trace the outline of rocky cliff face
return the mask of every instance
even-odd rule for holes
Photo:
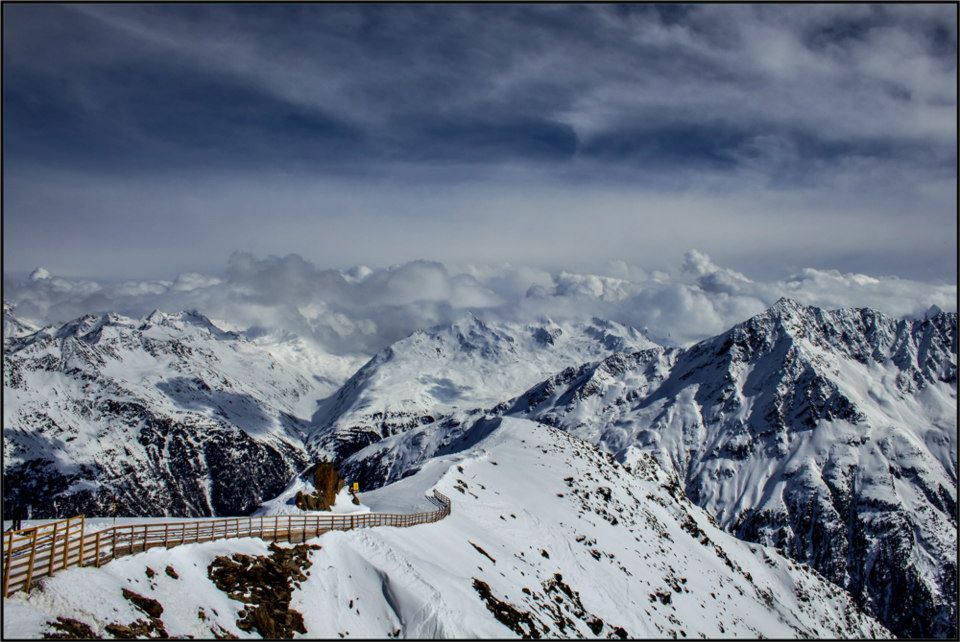
[[[795,559],[809,563],[838,585],[846,587],[898,636],[955,636],[957,504],[957,314],[942,312],[921,320],[892,319],[872,310],[819,310],[782,299],[776,306],[721,335],[684,350],[646,350],[567,370],[536,386],[510,404],[507,412],[547,422],[604,447],[626,461],[648,451],[683,480],[687,495],[738,537],[776,546]]]
[[[295,495],[295,506],[301,510],[312,511],[323,511],[328,510],[334,505],[336,496],[346,483],[340,475],[336,467],[331,462],[319,462],[304,472],[305,477],[312,478],[312,483],[315,490],[309,493],[300,491]]]

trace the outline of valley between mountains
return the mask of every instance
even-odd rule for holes
[[[761,314],[689,347],[662,346],[637,330],[611,321],[511,323],[469,316],[453,324],[421,330],[373,355],[333,355],[299,337],[226,331],[198,312],[154,313],[139,320],[112,314],[85,316],[58,327],[35,328],[4,306],[4,507],[28,507],[34,519],[77,514],[182,517],[293,511],[291,489],[311,487],[301,475],[314,461],[332,460],[346,479],[359,482],[365,511],[425,510],[424,494],[435,488],[453,498],[453,514],[435,525],[323,534],[304,555],[310,573],[291,581],[288,608],[302,614],[304,634],[312,636],[663,637],[955,637],[957,612],[957,314],[935,311],[920,319],[893,318],[871,309],[823,310],[783,299]],[[237,626],[244,605],[220,590],[207,571],[219,555],[271,556],[259,539],[148,551],[98,569],[72,569],[45,580],[40,590],[6,599],[4,635],[40,637],[58,617],[74,618],[101,635],[110,624],[143,616],[121,596],[126,587],[163,604],[162,622],[171,636],[257,635]],[[144,575],[171,564],[181,578]]]

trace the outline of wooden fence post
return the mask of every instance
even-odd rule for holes
[[[70,542],[71,521],[68,518],[66,529],[64,536],[63,564],[63,569],[67,568],[68,561],[68,557]]]
[[[30,592],[30,587],[33,575],[34,563],[36,551],[37,535],[37,530],[35,529],[32,534],[31,551],[28,563],[28,570],[25,587],[28,593]]]
[[[3,595],[5,599],[8,595],[9,581],[11,568],[13,540],[14,540],[14,531],[9,533],[9,541],[4,559]]]
[[[80,546],[80,550],[78,564],[79,567],[83,567],[84,563],[85,552],[84,548],[85,542],[85,516],[81,514],[81,525]]]
[[[51,548],[49,556],[48,571],[47,575],[52,575],[53,571],[53,567],[55,559],[55,551],[56,539],[59,521],[53,523],[54,527],[50,546]]]
[[[95,535],[95,563],[96,567],[100,567],[100,553],[101,537],[101,533],[99,530]]]

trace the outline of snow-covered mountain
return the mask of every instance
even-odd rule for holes
[[[282,491],[296,471],[308,462],[303,443],[315,402],[336,388],[319,376],[318,363],[329,363],[331,373],[343,369],[337,358],[312,352],[300,341],[247,340],[235,332],[224,332],[199,313],[166,314],[157,312],[139,320],[113,314],[84,316],[58,328],[52,327],[6,341],[4,353],[4,498],[8,507],[30,505],[35,517],[69,514],[109,515],[112,509],[110,495],[115,495],[120,515],[241,515]]]
[[[18,338],[35,332],[39,329],[32,324],[19,318],[15,314],[15,306],[7,302],[3,302],[3,338],[5,343],[10,339]]]
[[[30,506],[35,517],[67,513],[110,514],[114,495],[121,515],[175,515],[244,514],[279,493],[310,459],[357,449],[379,437],[458,412],[495,404],[562,368],[616,352],[654,345],[634,329],[597,320],[589,324],[486,324],[473,316],[453,325],[416,333],[376,356],[361,370],[358,357],[328,355],[299,337],[258,332],[227,332],[196,311],[173,315],[156,312],[139,321],[114,314],[84,316],[60,327],[40,330],[18,325],[5,345],[4,420],[6,498],[11,506]],[[313,434],[311,456],[303,448],[308,435]],[[16,318],[6,309],[12,329]]]
[[[933,310],[922,319],[895,319],[871,310],[822,310],[786,300],[723,334],[685,349],[658,346],[636,330],[610,322],[516,324],[467,318],[452,325],[417,332],[377,354],[337,389],[355,361],[326,355],[297,338],[224,332],[199,314],[159,315],[136,321],[113,315],[87,317],[6,341],[4,395],[5,499],[25,502],[27,496],[51,499],[40,512],[106,514],[105,493],[117,492],[123,514],[242,514],[296,486],[295,472],[311,460],[333,457],[346,478],[360,482],[363,490],[400,487],[499,434],[503,415],[536,419],[590,442],[634,469],[653,457],[685,494],[733,536],[777,548],[843,587],[897,635],[944,637],[955,633],[957,504],[957,315]],[[510,422],[518,431],[531,424]]]
[[[314,417],[309,447],[318,456],[327,456],[340,460],[383,438],[480,408],[491,407],[518,394],[531,385],[570,366],[601,358],[615,352],[638,350],[656,345],[639,331],[616,323],[595,319],[589,323],[556,323],[548,320],[534,324],[483,321],[473,315],[452,324],[419,331],[380,352],[365,365],[336,393],[322,403]]]
[[[405,529],[388,527],[328,533],[294,548],[270,549],[262,540],[244,539],[154,549],[112,562],[101,568],[72,569],[46,579],[28,595],[20,592],[5,601],[4,636],[39,639],[61,617],[61,626],[87,627],[92,637],[139,628],[176,637],[266,637],[281,630],[314,638],[721,638],[886,638],[889,631],[857,609],[849,595],[812,571],[769,548],[736,540],[684,496],[676,479],[648,457],[639,457],[629,470],[590,445],[541,424],[505,418],[472,446],[430,460],[417,474],[363,497],[377,510],[427,509],[424,492],[435,487],[453,498],[453,514],[439,522]],[[227,557],[236,555],[234,582],[225,588],[218,569],[232,567]],[[264,591],[260,568],[271,568],[269,591]]]
[[[870,309],[819,310],[784,299],[766,312],[688,349],[654,349],[618,355],[557,374],[521,395],[505,412],[548,423],[598,445],[627,463],[649,452],[668,470],[680,476],[686,494],[738,537],[778,547],[792,558],[809,563],[834,582],[849,589],[897,635],[955,637],[957,608],[957,314],[935,312],[920,320],[893,319]]]

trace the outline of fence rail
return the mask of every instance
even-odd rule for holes
[[[364,513],[348,515],[289,515],[202,520],[187,522],[151,523],[117,526],[85,534],[83,515],[21,530],[5,532],[3,538],[3,597],[19,590],[29,590],[36,580],[73,566],[99,566],[116,558],[161,546],[167,548],[185,544],[231,538],[256,537],[271,541],[301,542],[329,530],[344,530],[382,526],[406,527],[439,521],[451,513],[451,500],[436,490],[428,499],[438,507],[436,511],[407,514],[381,513]]]

